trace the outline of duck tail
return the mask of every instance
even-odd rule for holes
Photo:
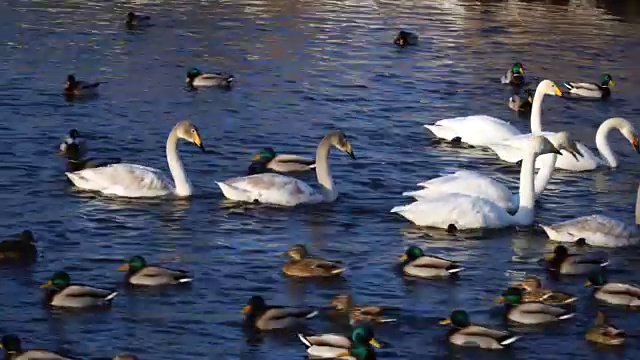
[[[379,319],[375,322],[381,323],[384,323],[397,322],[397,319],[391,318],[385,318],[381,319]]]
[[[601,267],[605,267],[609,265],[610,264],[609,261],[605,261],[600,264]]]
[[[505,346],[509,345],[513,343],[519,339],[521,337],[519,336],[511,336],[507,338],[500,341],[500,345]]]
[[[118,295],[118,292],[114,291],[105,298],[105,301],[110,301]]]
[[[227,83],[230,84],[234,81],[235,78],[234,75],[229,75],[226,80]]]
[[[193,281],[193,279],[191,278],[184,278],[176,280],[180,283],[189,283]]]
[[[572,90],[575,88],[572,83],[567,81],[568,82],[563,82],[563,84],[567,89]]]
[[[300,340],[305,346],[305,347],[309,348],[314,345],[306,338],[304,334],[300,333],[297,334]]]
[[[575,316],[577,314],[575,313],[569,313],[562,315],[558,316],[558,319],[561,320],[569,319]]]
[[[314,317],[318,315],[319,313],[319,311],[315,310],[311,312],[306,315],[305,318],[309,319]]]
[[[451,274],[454,274],[459,272],[465,270],[465,268],[460,266],[456,264],[450,264],[446,269],[447,272]]]
[[[345,270],[346,272],[346,268],[336,268],[331,271],[331,274],[337,274],[335,275],[343,273]]]

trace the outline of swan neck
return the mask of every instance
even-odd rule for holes
[[[531,152],[526,154],[523,160],[520,174],[519,195],[520,200],[519,203],[519,207],[517,211],[513,216],[513,222],[517,225],[530,225],[534,219],[534,211],[535,197],[533,180],[536,154]]]
[[[531,112],[530,122],[531,132],[534,133],[538,133],[542,132],[541,116],[542,108],[542,103],[545,93],[541,86],[538,86],[534,95]]]
[[[335,188],[332,176],[329,167],[329,154],[331,146],[331,140],[330,136],[325,136],[320,142],[317,148],[315,161],[316,165],[316,174],[318,182],[322,187],[326,201],[333,201],[337,198],[338,194],[337,190]]]
[[[609,144],[608,139],[608,135],[611,130],[619,127],[614,122],[608,121],[604,121],[599,127],[597,131],[595,140],[597,148],[601,156],[609,167],[617,167],[618,161],[614,153]]]
[[[558,156],[557,154],[547,154],[537,158],[535,161],[542,162],[536,175],[534,181],[534,186],[535,198],[537,199],[546,188],[548,185],[552,176]]]
[[[635,216],[636,220],[636,224],[640,225],[640,187],[639,187],[636,201]]]
[[[169,169],[174,181],[176,195],[181,196],[190,196],[192,193],[192,187],[185,173],[184,168],[177,151],[178,138],[177,131],[177,127],[174,128],[169,135],[166,145],[166,155]]]

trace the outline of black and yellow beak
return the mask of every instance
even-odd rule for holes
[[[52,280],[51,282],[50,280],[45,283],[41,285],[40,284],[40,288],[48,288],[52,286]]]
[[[200,149],[204,152],[205,150],[205,148],[202,142],[199,132],[196,131],[193,135],[193,143]]]
[[[243,308],[242,313],[242,314],[246,314],[251,312],[252,311],[252,307],[251,305],[247,305]]]
[[[356,160],[356,158],[352,149],[352,147],[351,143],[347,143],[346,147],[345,148],[345,153],[347,153],[350,157],[352,160]]]
[[[632,144],[634,148],[637,153],[640,152],[639,141],[638,136],[634,136],[632,143]]]
[[[439,320],[439,324],[444,325],[451,324],[451,322],[452,322],[450,318],[445,318],[447,319],[444,319],[440,321]]]
[[[121,266],[118,269],[118,271],[128,271],[130,269],[130,265],[129,264],[125,264]]]

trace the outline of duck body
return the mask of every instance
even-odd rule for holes
[[[616,282],[607,282],[605,275],[601,272],[595,272],[590,275],[586,286],[594,286],[593,296],[597,299],[604,302],[615,305],[622,305],[632,307],[636,307],[640,306],[640,286]]]
[[[341,267],[335,262],[330,261],[309,255],[304,245],[299,244],[289,247],[288,254],[292,259],[283,266],[283,272],[289,276],[302,277],[332,277],[337,276],[344,272],[346,269]]]
[[[569,254],[568,249],[562,245],[558,245],[554,250],[554,254],[545,258],[547,269],[565,275],[582,275],[599,272],[604,267],[609,266],[608,255],[604,252],[593,252],[581,254]]]
[[[46,299],[47,304],[57,307],[78,308],[97,307],[108,306],[118,293],[116,291],[101,289],[92,286],[80,284],[71,284],[69,276],[64,272],[56,272],[49,281],[41,286],[41,288],[53,288],[47,292]]]
[[[60,144],[60,151],[58,154],[66,158],[66,172],[75,172],[87,169],[91,169],[110,165],[122,162],[119,158],[104,160],[97,160],[90,158],[83,158],[83,152],[80,145],[75,142],[65,143]]]
[[[454,324],[447,336],[449,342],[455,345],[466,347],[478,347],[484,349],[498,350],[506,348],[517,340],[520,336],[514,336],[511,332],[500,331],[477,325],[472,325],[469,320],[469,316],[467,312],[463,310],[454,310],[447,319],[440,321],[440,324]]]
[[[513,110],[519,112],[530,112],[532,108],[533,102],[533,91],[530,89],[526,89],[524,92],[524,97],[517,94],[512,95],[509,99],[508,106]]]
[[[325,334],[309,336],[299,333],[298,336],[307,349],[308,356],[312,359],[335,359],[368,360],[376,360],[375,353],[371,346],[380,347],[380,345],[373,336],[373,331],[367,324],[355,327],[352,331],[351,337],[337,334]]]
[[[350,323],[351,325],[363,323],[383,323],[396,321],[395,319],[385,318],[382,315],[384,310],[382,307],[370,305],[358,305],[354,304],[350,295],[338,295],[331,300],[331,305],[336,307],[336,311],[348,314]]]
[[[603,74],[601,78],[601,84],[594,83],[574,82],[569,81],[564,83],[569,92],[573,96],[594,99],[608,99],[611,95],[611,91],[610,87],[613,87],[615,83],[614,82],[610,74]]]
[[[215,73],[211,74],[202,72],[196,68],[192,68],[187,74],[187,78],[186,80],[187,84],[191,86],[196,88],[203,87],[230,87],[234,80],[234,76],[220,73]]]
[[[302,324],[306,320],[316,316],[318,311],[308,308],[306,309],[292,308],[281,306],[267,305],[262,297],[258,296],[254,296],[249,301],[242,311],[246,315],[245,322],[251,326],[261,330],[269,330],[287,328]]]
[[[615,247],[630,246],[640,244],[640,232],[636,224],[628,224],[622,221],[602,215],[592,215],[581,217],[550,225],[540,225],[551,240],[562,242],[575,242],[583,238],[586,243],[592,246],[609,247]]]
[[[528,303],[524,303],[508,307],[507,312],[507,317],[509,320],[524,324],[541,324],[560,321],[573,317],[575,314],[561,308],[538,302],[530,302]]]
[[[585,339],[592,342],[607,345],[622,345],[625,340],[625,333],[608,322],[604,313],[599,311],[596,318],[595,325],[588,329],[585,335]]]
[[[522,302],[526,303],[529,302],[540,302],[549,305],[554,305],[569,304],[576,301],[577,297],[571,294],[547,289],[543,287],[540,279],[535,276],[529,276],[520,284],[515,285],[524,290],[522,297]]]
[[[28,230],[26,230],[19,234],[17,239],[10,239],[0,242],[0,263],[5,262],[31,262],[36,260],[37,254],[37,249],[34,243],[35,241],[32,232]]]
[[[151,286],[173,285],[192,282],[193,280],[186,271],[169,269],[164,267],[152,265],[147,265],[146,260],[140,256],[135,256],[130,259],[128,263],[120,267],[118,270],[123,271],[127,271],[126,280],[130,285]]]
[[[81,81],[77,80],[75,76],[72,74],[67,76],[67,82],[66,86],[64,90],[64,94],[68,96],[86,96],[95,95],[100,84],[100,82],[91,82]]]
[[[7,334],[2,337],[1,346],[5,353],[4,358],[6,360],[72,360],[72,359],[64,357],[53,352],[45,350],[31,350],[23,351],[20,338],[13,334]]]
[[[135,29],[152,26],[151,22],[151,17],[146,15],[135,14],[134,12],[129,12],[125,19],[125,25],[130,29]]]
[[[416,34],[402,30],[398,34],[394,40],[394,43],[402,48],[409,45],[413,46],[418,44],[418,37]]]
[[[253,161],[249,168],[248,175],[252,175],[272,171],[278,173],[292,173],[309,171],[315,168],[315,161],[301,156],[290,154],[278,154],[271,148],[264,148],[252,158]]]
[[[404,261],[403,266],[403,273],[410,276],[423,278],[444,277],[452,276],[465,269],[454,262],[440,257],[431,255],[427,255],[418,247],[412,246],[407,249],[405,254],[399,258]]]

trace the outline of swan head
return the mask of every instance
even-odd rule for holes
[[[601,86],[606,87],[614,87],[615,83],[611,75],[607,73],[606,73],[601,76]]]
[[[195,125],[190,122],[185,120],[178,123],[175,128],[176,129],[176,133],[178,137],[194,144],[204,152],[205,148],[202,142],[201,137],[199,131]]]
[[[579,160],[578,156],[582,157],[583,156],[582,152],[578,149],[576,142],[572,141],[568,132],[566,131],[562,131],[548,136],[548,138],[554,145],[558,150],[564,150],[571,154],[578,162]]]
[[[289,249],[283,255],[287,255],[297,261],[301,260],[308,256],[308,252],[306,248],[303,244],[296,244],[289,247]]]
[[[514,284],[514,287],[518,287],[523,289],[527,291],[530,291],[538,289],[542,287],[541,279],[536,276],[529,276],[524,279],[524,281],[518,284]]]
[[[536,93],[541,92],[546,95],[559,96],[563,96],[563,94],[559,87],[552,81],[550,80],[542,80],[544,81],[540,82],[536,89]]]
[[[346,135],[340,130],[336,130],[329,133],[326,137],[330,140],[331,144],[341,151],[349,155],[351,159],[355,160],[356,158],[353,152],[351,143],[347,139]]]
[[[638,134],[633,124],[627,120],[618,116],[617,118],[611,118],[605,121],[611,123],[614,127],[619,129],[623,136],[631,143],[633,147],[636,152],[640,152],[639,141]]]
[[[416,246],[410,246],[406,251],[399,259],[403,261],[413,261],[423,256],[424,256],[424,254],[422,249]]]
[[[561,153],[551,141],[545,137],[540,135],[537,135],[532,138],[530,145],[530,149],[533,153],[537,155],[550,154],[556,154],[561,155]]]

